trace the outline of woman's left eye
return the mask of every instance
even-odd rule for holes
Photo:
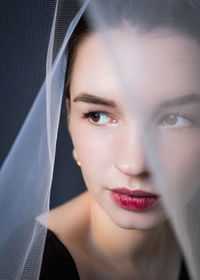
[[[84,118],[88,118],[89,119],[94,123],[101,125],[105,124],[111,121],[112,119],[107,113],[101,112],[91,112],[84,114]]]
[[[192,124],[192,122],[189,118],[182,116],[174,114],[171,114],[166,116],[161,119],[160,124],[163,127],[180,128],[186,127]]]

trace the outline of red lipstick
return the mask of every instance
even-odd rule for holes
[[[135,211],[140,211],[149,209],[156,205],[159,201],[159,196],[156,195],[151,193],[139,190],[130,190],[126,188],[118,188],[110,190],[110,194],[112,199],[116,204],[125,209]]]

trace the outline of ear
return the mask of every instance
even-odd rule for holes
[[[70,100],[69,98],[66,98],[66,102],[67,114],[67,118],[68,128],[70,132],[70,120],[69,122],[70,115],[70,111],[71,107]]]

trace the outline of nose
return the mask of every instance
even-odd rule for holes
[[[129,176],[135,177],[139,177],[143,179],[144,179],[149,176],[149,172],[147,166],[145,158],[144,151],[142,143],[141,138],[138,131],[132,126],[131,127],[129,126],[121,134],[118,139],[118,143],[116,159],[115,165],[118,170],[123,173]]]

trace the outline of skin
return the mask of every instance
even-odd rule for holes
[[[159,151],[158,157],[161,159],[167,175],[179,185],[189,185],[183,183],[187,179],[188,183],[194,181],[194,175],[190,170],[196,170],[197,162],[196,158],[200,153],[200,147],[196,140],[200,133],[199,103],[195,102],[184,105],[161,107],[168,100],[173,100],[191,93],[198,93],[200,88],[199,71],[199,47],[193,40],[176,35],[166,36],[162,34],[142,35],[132,31],[122,30],[116,30],[112,33],[114,44],[117,46],[115,50],[119,57],[120,68],[124,74],[122,82],[125,86],[128,85],[128,94],[122,92],[117,71],[114,69],[108,53],[98,34],[94,34],[85,40],[79,48],[74,66],[71,83],[71,101],[69,111],[69,128],[73,143],[81,163],[81,170],[87,187],[92,197],[114,222],[121,227],[129,229],[146,229],[154,227],[164,219],[165,214],[161,205],[147,212],[137,213],[133,211],[127,211],[116,206],[108,194],[110,189],[123,186],[159,194],[153,181],[151,172],[148,168],[147,160],[138,127],[142,123],[145,131],[147,120],[157,113],[155,120],[151,121],[156,124],[154,140]],[[113,108],[74,100],[82,95],[84,92],[111,100],[117,105]],[[83,114],[90,111],[105,112],[97,124],[90,118],[82,118]],[[170,125],[168,118],[172,115],[180,111],[176,123]],[[133,104],[137,100],[136,113],[139,106],[141,114],[135,114],[133,105],[130,112],[129,103]],[[192,123],[189,118],[196,120],[197,124]],[[187,176],[181,176],[184,170]],[[176,152],[176,159],[172,158]],[[134,91],[134,95],[129,93]]]
[[[144,270],[139,264],[147,257],[149,268],[158,261],[159,267],[151,279],[159,279],[158,275],[162,275],[162,279],[176,279],[178,273],[177,269],[166,269],[167,265],[171,268],[180,260],[180,253],[175,239],[168,223],[162,200],[162,188],[167,187],[166,195],[185,204],[192,196],[200,179],[196,167],[199,163],[200,146],[195,139],[200,136],[200,123],[199,102],[191,100],[192,94],[199,92],[200,87],[199,70],[199,45],[191,38],[164,30],[148,34],[139,32],[128,26],[124,27],[109,31],[114,47],[112,56],[119,59],[112,61],[109,51],[102,41],[99,34],[93,33],[86,38],[78,48],[74,65],[70,87],[71,99],[67,101],[68,113],[68,126],[78,158],[81,163],[81,169],[88,191],[60,208],[51,212],[49,223],[49,227],[54,230],[62,241],[71,251],[83,279],[91,279],[86,267],[93,262],[95,275],[105,274],[102,279],[132,279],[134,274],[136,279],[147,279]],[[147,211],[128,211],[115,204],[110,197],[110,189],[118,187],[126,187],[130,189],[137,189],[161,195],[160,203]],[[111,106],[86,101],[86,94],[103,98],[113,105]],[[158,163],[160,169],[158,179],[159,187],[153,179],[154,172],[158,169]],[[65,226],[63,222],[75,216],[76,223]],[[83,115],[92,112],[100,112],[97,119],[89,115]],[[151,167],[148,156],[154,154],[155,160]],[[183,102],[181,98],[189,94],[188,102]],[[168,275],[163,276],[162,270],[170,271]],[[153,250],[148,249],[151,243]],[[167,180],[159,180],[159,176]],[[83,234],[73,234],[79,231]],[[191,188],[187,191],[189,183]],[[56,221],[59,216],[63,217]]]

